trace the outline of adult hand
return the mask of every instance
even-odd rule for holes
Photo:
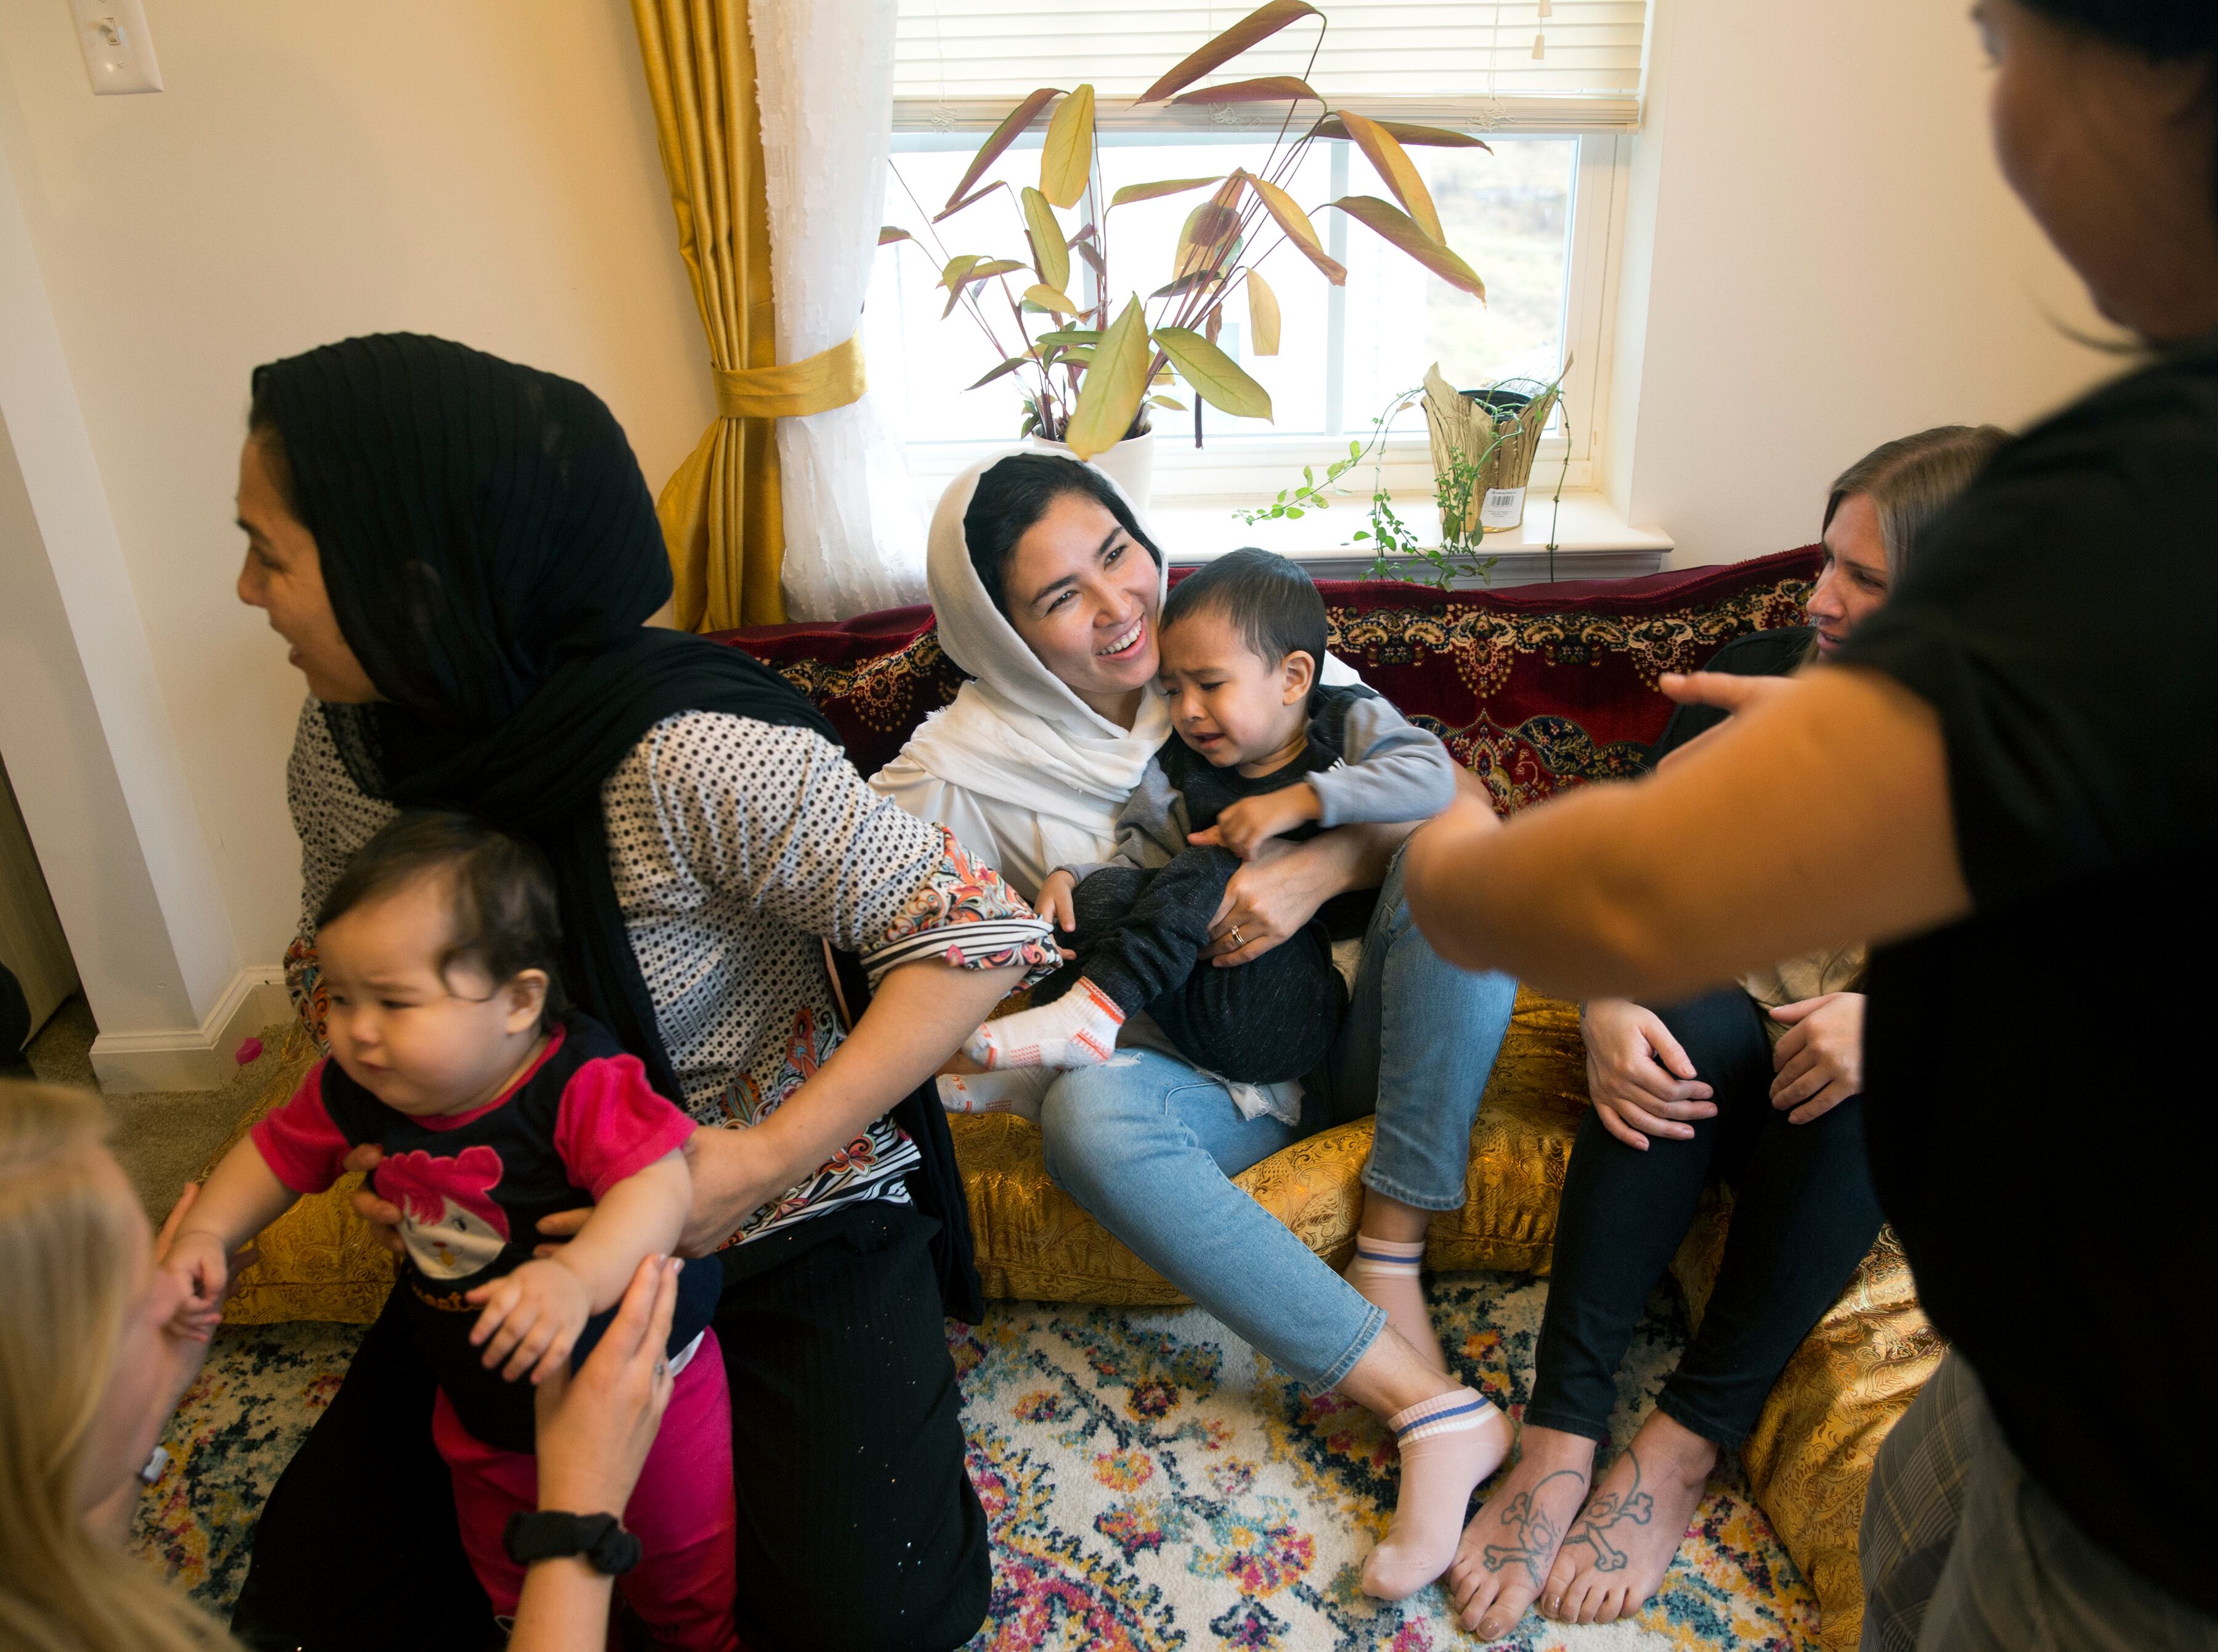
[[[1290,852],[1298,847],[1273,838],[1261,845],[1258,858],[1242,866],[1234,874],[1211,925],[1211,941],[1201,954],[1221,968],[1253,962],[1301,930],[1335,890],[1326,886],[1314,861]]]
[[[1770,1093],[1773,1107],[1788,1112],[1789,1123],[1805,1124],[1862,1090],[1862,1031],[1866,996],[1854,992],[1837,992],[1781,1006],[1770,1012],[1774,1020],[1790,1027],[1773,1051],[1775,1075]]]
[[[684,1264],[674,1258],[651,1256],[642,1260],[603,1337],[574,1376],[565,1363],[536,1388],[536,1413],[539,1507],[577,1513],[623,1512],[671,1395],[672,1382],[665,1352],[674,1313],[678,1272]]]
[[[396,1257],[406,1257],[406,1241],[400,1232],[404,1214],[400,1207],[376,1196],[368,1180],[350,1197],[357,1215],[370,1226],[374,1238]],[[381,1163],[384,1154],[375,1145],[365,1144],[354,1148],[343,1160],[344,1169],[368,1175]]]
[[[1731,715],[1754,709],[1792,688],[1795,680],[1790,676],[1747,676],[1722,673],[1704,672],[1689,674],[1664,673],[1658,685],[1666,696],[1679,704],[1717,707]],[[1666,756],[1658,768],[1669,766],[1718,732],[1715,726],[1684,743]]]
[[[1701,1080],[1683,1049],[1654,1011],[1624,999],[1596,998],[1582,1007],[1581,1027],[1585,1044],[1590,1096],[1602,1126],[1627,1146],[1645,1152],[1651,1134],[1681,1140],[1693,1137],[1690,1121],[1716,1115],[1711,1085]]]

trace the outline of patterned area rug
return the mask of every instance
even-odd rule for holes
[[[974,1649],[1086,1649],[1087,1652],[1435,1652],[1474,1647],[1437,1587],[1394,1607],[1371,1601],[1357,1587],[1363,1556],[1385,1530],[1396,1469],[1389,1437],[1367,1413],[1330,1399],[1304,1404],[1292,1382],[1201,1311],[1131,1312],[994,1303],[986,1322],[951,1338],[965,1393],[973,1475],[993,1524],[996,1559],[992,1614]],[[357,1337],[356,1328],[299,1324],[225,1332],[167,1438],[177,1461],[146,1502],[136,1535],[145,1552],[213,1611],[226,1612],[243,1575],[253,1520],[275,1476],[337,1386]],[[1634,1619],[1606,1628],[1564,1629],[1529,1613],[1501,1648],[1815,1650],[1815,1602],[1761,1513],[1735,1485],[1714,1481],[1661,1593]],[[1520,1413],[1546,1285],[1525,1276],[1465,1273],[1433,1282],[1435,1321],[1466,1381]],[[1676,1298],[1658,1293],[1620,1376],[1617,1441],[1622,1445],[1675,1361],[1682,1332]]]

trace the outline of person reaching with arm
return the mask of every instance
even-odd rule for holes
[[[1979,0],[1973,13],[1995,66],[1989,119],[2002,171],[2106,316],[2148,342],[2147,360],[2026,432],[1995,456],[1921,545],[1917,565],[1830,661],[1784,682],[1709,676],[1666,681],[1676,698],[1735,711],[1732,721],[1645,782],[1582,790],[1503,824],[1453,809],[1410,847],[1410,905],[1435,947],[1471,967],[1518,967],[1558,991],[1669,999],[1812,947],[1869,943],[1862,1097],[1872,1180],[1948,1356],[1879,1451],[1864,1508],[1865,1646],[1926,1652],[2037,1645],[2082,1649],[2218,1646],[2218,1516],[2208,1493],[2218,1464],[2205,1405],[2218,1328],[2204,1312],[2218,1251],[2207,1184],[2218,1121],[2199,1097],[2166,1109],[2154,1147],[2128,1133],[2127,1169],[2106,1180],[2086,1144],[2110,1142],[2127,1115],[2109,1098],[2178,1096],[2184,1078],[2177,1039],[2119,1032],[2116,1011],[2162,956],[2172,998],[2200,1003],[2218,989],[2208,949],[2178,945],[2218,920],[2208,873],[2218,833],[2218,574],[2209,538],[2218,508],[2218,10],[2198,0]],[[2106,1352],[2103,1384],[2088,1405],[2060,1405],[2054,1373],[2057,1304],[2072,1304],[2078,1338]],[[2058,1212],[2087,1211],[2123,1247],[2058,1242]]]

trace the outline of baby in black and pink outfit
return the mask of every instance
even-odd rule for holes
[[[330,998],[331,1054],[215,1168],[165,1262],[188,1285],[184,1316],[205,1324],[221,1299],[231,1254],[303,1196],[328,1189],[358,1146],[380,1148],[373,1189],[400,1209],[407,1257],[399,1287],[420,1350],[438,1378],[433,1437],[452,1474],[464,1546],[499,1615],[513,1614],[524,1570],[503,1543],[508,1517],[536,1508],[533,1384],[585,1356],[643,1258],[673,1250],[692,1197],[683,1148],[695,1127],[595,1021],[563,1010],[556,969],[560,933],[551,878],[535,850],[463,816],[403,814],[356,854],[318,914],[318,950]],[[734,1648],[734,1505],[728,1385],[711,1320],[722,1276],[712,1260],[683,1271],[669,1348],[674,1393],[623,1520],[643,1551],[622,1586],[659,1644],[728,1652]],[[585,1207],[593,1213],[574,1239],[546,1258],[533,1256],[542,1218]]]

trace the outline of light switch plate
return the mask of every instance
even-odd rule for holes
[[[141,0],[70,0],[71,9],[95,95],[115,95],[160,91],[163,84]]]

